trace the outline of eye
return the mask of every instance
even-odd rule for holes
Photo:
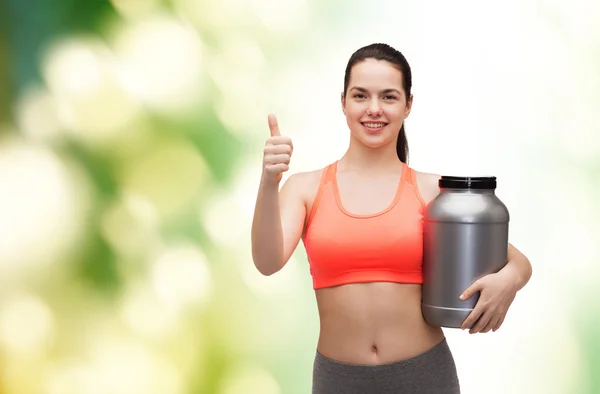
[[[386,95],[385,97],[384,95],[384,100],[397,100],[397,97],[393,95]]]
[[[360,93],[357,93],[352,97],[357,98],[365,98],[365,95]]]

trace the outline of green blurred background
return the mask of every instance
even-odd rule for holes
[[[600,5],[596,0],[556,1],[456,2],[300,0],[87,0],[0,0],[0,394],[293,394],[308,393],[318,331],[318,319],[305,254],[301,245],[284,270],[271,277],[261,277],[251,262],[249,231],[261,167],[262,144],[268,135],[267,113],[277,113],[282,131],[294,139],[295,152],[290,173],[318,168],[343,155],[349,137],[339,105],[345,63],[354,50],[372,42],[387,42],[404,53],[413,67],[415,105],[407,126],[413,168],[444,174],[491,173],[499,177],[498,193],[512,211],[511,242],[530,256],[535,276],[517,298],[500,332],[473,336],[453,330],[445,332],[455,354],[464,393],[600,393],[600,306],[598,257],[600,177]]]

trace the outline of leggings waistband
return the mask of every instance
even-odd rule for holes
[[[369,365],[367,364],[352,364],[334,360],[323,355],[317,350],[315,360],[315,367],[319,369],[323,369],[340,375],[356,377],[366,377],[379,376],[391,374],[396,374],[402,371],[410,370],[416,367],[421,367],[433,363],[438,362],[447,357],[452,358],[449,347],[445,338],[441,342],[424,352],[408,358],[384,364]]]

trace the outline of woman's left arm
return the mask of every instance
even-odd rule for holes
[[[515,247],[509,243],[508,248],[508,262],[499,272],[487,275],[474,282],[460,297],[464,301],[479,291],[480,297],[474,309],[461,326],[462,330],[470,328],[469,333],[485,333],[498,330],[504,321],[506,314],[516,295],[528,282],[532,274],[532,267],[527,257]]]
[[[509,242],[508,247],[508,263],[502,268],[500,272],[504,272],[509,277],[514,279],[514,285],[517,291],[521,290],[528,282],[532,274],[532,267],[528,259],[524,254],[511,244]]]

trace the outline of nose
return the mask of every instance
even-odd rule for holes
[[[370,116],[377,116],[381,115],[381,107],[377,99],[372,99],[374,100],[371,100],[367,109],[367,114]]]

